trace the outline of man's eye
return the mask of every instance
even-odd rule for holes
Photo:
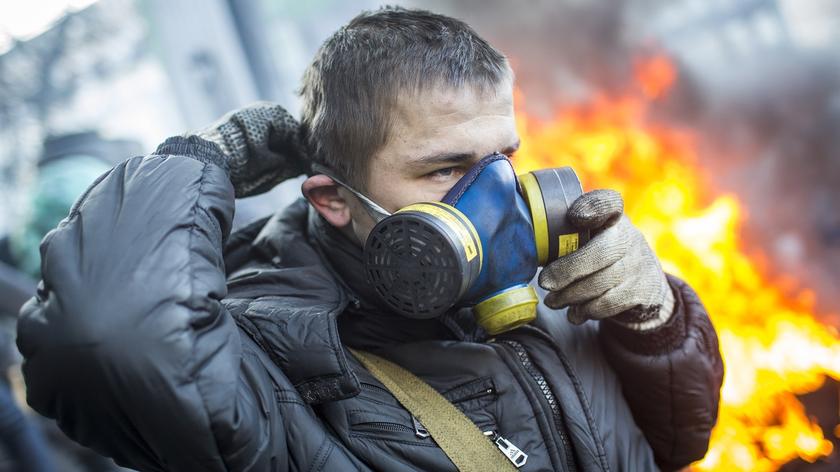
[[[435,180],[446,180],[455,176],[461,173],[460,169],[457,167],[449,167],[447,168],[439,169],[430,173],[426,174],[426,177]]]

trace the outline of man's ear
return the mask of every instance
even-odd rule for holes
[[[303,182],[301,187],[302,193],[324,219],[333,226],[339,228],[343,228],[351,223],[351,215],[347,200],[343,197],[339,191],[339,186],[328,176],[321,174],[317,174],[308,178]]]

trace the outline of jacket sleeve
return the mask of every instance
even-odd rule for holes
[[[664,470],[677,470],[703,457],[708,448],[711,431],[716,422],[723,375],[723,367],[716,334],[706,311],[696,294],[686,283],[672,276],[667,276],[675,295],[675,311],[668,323],[650,332],[639,333],[608,321],[602,322],[599,332],[600,341],[608,359],[621,381],[623,394],[630,407],[635,420],[653,450],[658,465]]]
[[[212,144],[194,138],[171,138],[150,156],[129,159],[99,178],[78,201],[67,218],[46,236],[41,246],[43,280],[36,296],[22,308],[17,343],[26,360],[23,366],[29,404],[39,412],[54,419],[71,438],[130,467],[146,470],[279,470],[284,462],[284,436],[272,382],[277,374],[269,370],[265,357],[246,336],[242,335],[220,300],[227,294],[221,250],[234,212],[234,193],[226,170],[210,162],[222,156]]]

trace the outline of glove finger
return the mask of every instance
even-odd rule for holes
[[[613,264],[624,256],[629,246],[629,238],[627,228],[622,223],[608,228],[594,237],[586,244],[578,250],[549,263],[541,272],[538,281],[540,286],[549,291],[559,291],[572,283]]]
[[[580,325],[589,320],[588,314],[584,311],[580,305],[571,305],[567,311],[567,318],[570,323],[574,325]]]
[[[287,175],[299,175],[307,172],[310,164],[300,138],[299,129],[288,127],[292,124],[281,124],[272,126],[269,131],[267,149],[271,155],[271,159],[284,167]]]
[[[266,142],[260,153],[261,163],[267,172],[278,174],[277,180],[281,181],[307,172],[309,164],[302,143],[299,123],[286,109],[278,105],[266,104],[264,108],[266,119]]]
[[[274,106],[267,102],[257,102],[235,111],[230,121],[235,123],[242,134],[245,141],[250,148],[259,148],[267,145],[268,133],[274,114]]]
[[[616,315],[636,305],[632,302],[633,292],[632,284],[620,284],[608,290],[600,296],[582,304],[573,306],[574,310],[570,308],[570,322],[578,324],[590,319],[597,320],[602,320]],[[574,314],[575,320],[571,319]]]
[[[583,229],[596,230],[614,225],[619,219],[623,213],[624,209],[623,199],[619,193],[613,190],[607,189],[600,189],[588,192],[579,197],[570,207],[568,213],[569,222],[578,229]]]
[[[545,298],[544,303],[551,308],[556,309],[568,306],[581,304],[592,300],[602,295],[614,287],[620,284],[626,277],[626,268],[625,259],[621,259],[613,264],[569,285],[562,290],[549,293]]]

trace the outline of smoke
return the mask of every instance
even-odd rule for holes
[[[526,92],[526,97],[540,98],[526,104],[532,112],[547,112],[556,100],[569,101],[584,99],[593,91],[618,91],[627,85],[632,63],[638,49],[645,47],[637,13],[649,6],[661,2],[640,0],[628,1],[539,1],[524,3],[509,2],[501,0],[464,0],[455,2],[437,1],[417,2],[418,6],[445,13],[463,19],[508,56],[517,74],[517,85]]]
[[[821,311],[840,311],[837,283],[840,278],[840,213],[836,210],[840,201],[840,113],[840,68],[836,62],[821,54],[790,50],[785,54],[771,58],[757,58],[747,64],[754,73],[740,79],[728,87],[719,87],[708,101],[710,107],[697,125],[705,134],[707,160],[724,171],[716,172],[721,185],[739,195],[749,210],[748,228],[751,239],[772,252],[775,267],[818,291]]]
[[[644,56],[666,51],[680,70],[677,85],[654,109],[656,118],[696,130],[700,138],[702,162],[718,190],[736,193],[747,207],[746,234],[752,250],[767,254],[773,273],[783,273],[816,290],[819,311],[840,313],[840,297],[836,281],[840,280],[840,137],[840,61],[831,49],[840,37],[839,28],[826,28],[822,38],[812,33],[820,25],[840,24],[840,8],[825,6],[803,11],[804,6],[780,0],[715,2],[636,0],[506,2],[501,0],[463,0],[454,2],[428,1],[417,5],[461,18],[508,55],[517,73],[517,85],[524,93],[526,111],[548,117],[559,104],[585,100],[594,93],[621,94],[632,85],[633,62]],[[832,16],[834,23],[822,21]]]

